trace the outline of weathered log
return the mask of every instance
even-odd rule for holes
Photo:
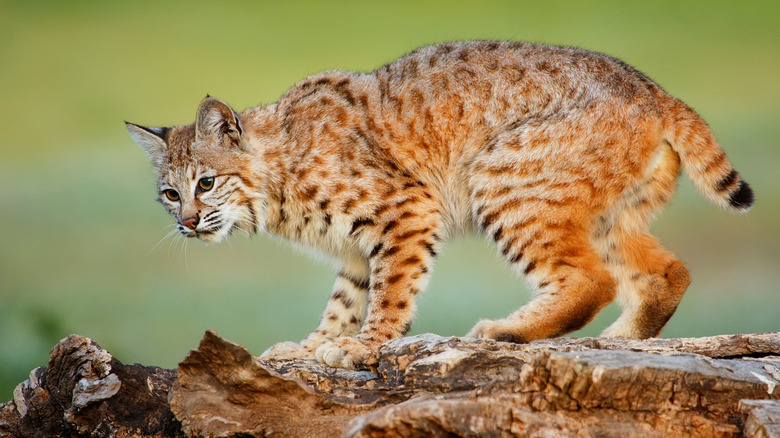
[[[139,365],[124,365],[88,338],[72,335],[61,341],[52,349],[48,366],[38,368],[32,371],[29,379],[17,386],[13,401],[0,405],[0,437],[57,437],[61,436],[120,437],[138,436],[157,437],[184,437],[179,421],[173,415],[167,403],[167,396],[176,374],[175,371]]]
[[[362,437],[387,436],[739,436],[780,437],[780,365],[780,333],[637,341],[624,339],[567,338],[539,341],[524,345],[423,335],[390,341],[380,348],[377,372],[332,369],[311,361],[267,361],[252,356],[247,350],[208,331],[197,348],[181,362],[177,371],[120,363],[89,339],[71,335],[53,349],[48,367],[35,369],[14,393],[14,401],[0,405],[0,436],[170,436],[341,436]]]

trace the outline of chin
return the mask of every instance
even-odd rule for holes
[[[204,232],[196,233],[196,237],[202,241],[206,243],[218,243],[223,240],[226,236],[230,234],[231,226],[224,226],[212,232]]]
[[[200,233],[195,236],[196,237],[205,243],[217,243],[221,241],[223,237],[215,233]]]

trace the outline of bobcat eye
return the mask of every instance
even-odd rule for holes
[[[168,189],[163,191],[163,194],[171,201],[177,201],[181,198],[180,197],[178,192],[172,189]]]
[[[203,191],[207,191],[213,188],[214,184],[214,178],[212,177],[204,177],[200,179],[198,183],[198,187]]]

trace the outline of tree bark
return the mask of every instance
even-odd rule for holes
[[[48,366],[36,369],[14,392],[14,400],[0,405],[0,436],[167,437],[199,436],[210,437],[278,436],[307,437],[452,436],[703,437],[726,436],[780,437],[780,333],[637,341],[625,339],[562,338],[521,345],[482,340],[446,338],[428,334],[390,341],[380,348],[378,366],[373,372],[333,369],[311,361],[266,361],[253,356],[243,347],[221,338],[208,330],[197,349],[190,352],[176,371],[121,363],[89,339],[71,334],[53,348]]]

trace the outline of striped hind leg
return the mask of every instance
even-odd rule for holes
[[[520,343],[562,335],[582,327],[592,320],[615,296],[615,283],[589,239],[589,218],[577,219],[586,209],[575,204],[561,206],[539,199],[529,199],[518,203],[525,208],[516,209],[500,203],[497,207],[484,207],[478,215],[482,229],[491,234],[502,252],[516,270],[524,274],[537,293],[533,300],[504,319],[494,321],[486,320],[480,321],[467,336],[492,338],[497,340]]]
[[[654,213],[668,202],[674,190],[680,167],[679,158],[668,145],[661,145],[646,178],[630,190],[626,191],[610,210],[595,221],[592,238],[610,272],[618,282],[618,302],[623,310],[619,318],[603,332],[602,336],[642,338],[658,336],[666,323],[675,311],[690,281],[688,270],[674,255],[662,248],[656,238],[647,233],[647,223]]]
[[[607,337],[628,337],[641,339],[658,336],[666,323],[671,318],[690,282],[689,273],[685,266],[669,252],[663,249],[654,237],[642,232],[613,238],[616,243],[614,249],[608,251],[605,259],[610,270],[618,282],[618,302],[623,309],[620,317],[601,334]]]

